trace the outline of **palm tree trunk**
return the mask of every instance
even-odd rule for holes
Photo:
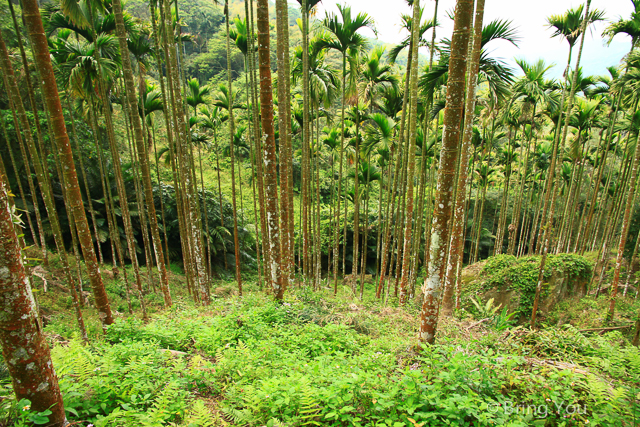
[[[622,170],[618,184],[616,188],[614,196],[611,202],[610,209],[607,209],[603,216],[603,221],[605,225],[602,229],[603,230],[601,240],[598,244],[601,248],[598,261],[593,271],[601,271],[596,290],[596,297],[599,297],[601,288],[605,275],[606,267],[609,260],[610,252],[610,246],[613,242],[613,238],[617,229],[617,220],[619,216],[618,208],[622,205],[621,201],[623,196],[626,192],[626,187],[631,158],[628,153],[630,134],[629,132],[625,145],[624,155],[620,166]]]
[[[101,181],[107,216],[107,221],[109,229],[109,233],[112,244],[112,258],[117,258],[123,270],[126,288],[126,299],[128,304],[129,314],[133,313],[130,296],[130,287],[118,228],[110,184],[104,170],[105,164],[102,147],[100,146],[98,138],[97,111],[95,104],[91,101],[92,107],[89,114],[89,119],[93,133],[95,149],[98,154],[98,159]],[[114,163],[114,172],[116,175],[116,183],[119,171],[121,179],[121,170],[116,168]],[[137,271],[137,258],[131,260],[134,265],[134,271]],[[128,205],[127,209],[122,211],[123,217],[125,212],[128,214]],[[109,118],[107,125],[111,123]],[[126,225],[128,221],[123,221]],[[127,229],[125,228],[125,234]]]
[[[432,230],[431,235],[430,259],[427,276],[423,287],[424,299],[422,303],[419,341],[430,344],[434,342],[438,319],[439,305],[439,296],[445,274],[446,262],[446,252],[449,240],[449,224],[452,214],[453,191],[457,157],[460,141],[461,126],[466,80],[467,59],[470,29],[472,24],[473,6],[473,0],[459,0],[456,6],[449,67],[449,78],[447,88],[447,105],[444,112],[443,131],[443,136]]]
[[[261,118],[264,143],[263,152],[264,171],[266,186],[265,191],[267,209],[268,239],[270,247],[269,259],[270,283],[275,299],[282,302],[284,291],[284,285],[281,273],[281,236],[279,227],[277,182],[276,169],[276,155],[275,138],[273,126],[273,107],[270,59],[269,14],[267,0],[257,0],[258,51],[260,78],[260,96]]]
[[[427,174],[427,152],[426,148],[429,137],[428,120],[430,114],[426,113],[424,118],[423,129],[423,142],[421,152],[420,180],[417,203],[418,203],[416,214],[416,225],[413,233],[412,256],[412,260],[410,268],[410,272],[409,283],[411,287],[410,298],[415,297],[415,286],[418,266],[420,259],[420,252],[422,236],[422,230],[424,219],[425,193]]]
[[[258,271],[258,280],[257,282],[260,289],[263,289],[262,278],[262,263],[260,257],[260,243],[261,229],[257,227],[257,223],[260,219],[257,206],[256,194],[256,170],[257,156],[255,148],[255,140],[251,142],[254,123],[253,118],[253,107],[249,108],[250,100],[250,96],[249,94],[252,90],[249,84],[249,70],[247,56],[245,56],[244,67],[245,65],[245,78],[246,98],[248,118],[247,116],[249,139],[249,147],[251,167],[251,179],[253,206],[254,223],[256,226],[256,260]],[[248,22],[248,1],[245,0],[245,4],[247,20]]]
[[[635,153],[631,170],[631,175],[625,199],[625,207],[624,216],[622,220],[622,228],[618,247],[618,251],[614,273],[610,293],[610,304],[607,319],[611,321],[614,319],[615,307],[622,264],[626,242],[629,233],[630,221],[633,210],[635,199],[639,165],[640,165],[640,149],[637,147],[640,142],[640,132],[636,142]]]
[[[216,160],[217,179],[219,194],[219,205],[220,215],[221,227],[224,228],[224,212],[222,195],[221,184],[220,168],[219,157],[219,149],[217,141],[217,134],[214,129],[214,141]],[[223,239],[223,256],[225,268],[226,269],[228,268],[226,256],[226,246]]]
[[[576,223],[579,223],[578,206],[580,197],[582,193],[583,182],[586,160],[583,156],[583,161],[581,162],[577,177],[576,188],[574,192],[573,198],[569,212],[572,214],[568,222],[566,237],[563,245],[564,251],[569,252],[574,231],[576,227]],[[588,193],[585,197],[588,198]]]
[[[160,194],[160,207],[164,240],[165,247],[164,248],[164,253],[167,265],[170,265],[169,250],[168,238],[164,202],[164,193],[160,179],[159,162],[156,140],[156,134],[155,127],[152,120],[151,125],[152,136],[151,137],[154,152],[155,166],[158,190]],[[201,173],[202,171],[202,160],[200,157],[201,167]],[[160,80],[164,83],[162,76]],[[204,192],[204,183],[203,185],[203,194]],[[163,114],[164,112],[164,104],[163,106]],[[210,253],[209,249],[208,253]],[[206,221],[206,214],[205,219]]]
[[[173,41],[175,36],[172,30],[171,15],[168,4],[165,8],[164,2],[160,1],[160,7],[165,23],[164,27],[163,40],[165,55],[168,59],[168,81],[170,85],[170,90],[172,113],[176,135],[175,142],[177,157],[176,163],[179,171],[182,199],[184,230],[186,234],[185,242],[187,247],[187,273],[194,282],[202,305],[208,305],[210,300],[209,291],[206,280],[205,269],[203,265],[203,251],[200,231],[198,226],[199,222],[196,198],[194,191],[192,168],[189,156],[190,151],[184,105],[181,100],[180,77],[176,53],[172,43],[168,44],[169,36]]]
[[[71,247],[76,261],[76,271],[78,282],[77,290],[80,295],[80,300],[79,302],[82,308],[84,302],[82,297],[83,289],[82,266],[81,258],[82,259],[78,249],[79,247],[77,232],[74,225],[73,212],[67,211],[69,231],[72,238],[72,243]],[[53,154],[56,172],[60,180],[61,186],[61,190],[65,206],[69,206],[70,202],[66,188],[65,176],[63,175],[59,157],[54,150]]]
[[[601,145],[600,150],[600,161],[599,161],[597,177],[594,181],[594,187],[589,209],[584,226],[580,231],[576,240],[580,241],[581,232],[584,232],[583,242],[580,247],[580,255],[584,254],[588,241],[588,237],[595,208],[607,159],[614,132],[614,128],[618,110],[621,102],[622,96],[619,96],[615,108],[612,113],[608,125],[608,133],[605,145]]]
[[[310,120],[309,116],[310,102],[308,46],[308,17],[309,13],[307,0],[302,0],[302,46],[303,68],[303,118],[302,141],[302,162],[301,177],[302,181],[301,198],[302,226],[303,280],[305,280],[309,273],[309,256],[308,252],[309,246],[309,190],[310,168],[309,155],[310,133]],[[344,110],[344,103],[342,107]]]
[[[549,178],[555,174],[550,172],[547,175],[547,180],[545,184],[544,200],[541,218],[541,227],[539,228],[537,240],[536,253],[541,253],[545,238],[547,228],[542,225],[547,223],[548,216],[548,212],[550,208],[550,203],[556,199],[556,188],[549,183]],[[572,52],[572,47],[570,47],[567,66],[564,73],[565,77],[565,86],[562,91],[562,97],[558,109],[559,113],[557,125],[555,126],[554,137],[554,145],[558,144],[564,109],[567,94],[566,87]],[[557,164],[560,169],[562,165],[562,160]],[[548,190],[552,191],[553,195],[546,191]],[[564,151],[564,143],[562,148],[561,153]],[[576,77],[579,73],[575,73]]]
[[[238,232],[238,224],[236,200],[235,155],[234,139],[235,125],[233,110],[235,100],[232,88],[230,42],[230,22],[229,9],[228,0],[225,0],[226,41],[227,69],[227,81],[230,103],[228,112],[229,116],[228,122],[229,126],[230,150],[232,189],[232,200],[233,212],[234,234],[235,269],[239,295],[242,295],[242,283],[240,257],[239,237]]]
[[[339,170],[338,183],[336,195],[337,199],[336,218],[334,229],[334,254],[333,258],[334,264],[334,293],[337,292],[337,287],[338,257],[339,243],[338,234],[340,227],[341,210],[340,210],[342,194],[343,162],[344,155],[345,107],[346,89],[344,83],[346,79],[346,52],[342,52],[342,79],[343,77],[341,104],[341,138],[339,156]],[[346,215],[345,217],[345,229],[346,227]],[[343,276],[344,274],[344,267],[343,269]],[[346,246],[346,241],[344,243]]]
[[[43,97],[51,118],[51,126],[64,170],[65,180],[71,203],[70,209],[75,220],[79,238],[100,318],[106,332],[106,326],[114,323],[109,302],[103,283],[83,205],[74,162],[65,124],[52,65],[47,41],[40,16],[39,7],[36,0],[25,0],[23,4],[24,18],[30,39],[40,77],[43,83]]]
[[[494,245],[494,255],[498,255],[502,253],[504,238],[504,234],[506,223],[509,203],[508,202],[510,182],[512,173],[513,151],[513,145],[515,140],[517,139],[518,127],[516,127],[513,137],[510,139],[509,152],[507,160],[506,183],[503,190],[503,194],[501,199],[502,207],[501,205],[500,216],[498,222],[498,227],[496,235],[496,239]],[[481,229],[478,229],[478,233],[480,233]],[[479,238],[479,234],[475,237]]]
[[[27,200],[20,177],[21,175],[17,165],[7,132],[4,117],[1,119],[4,138],[8,149],[10,159],[16,179],[20,196],[25,208],[29,228],[34,242],[37,241],[36,233],[26,205]],[[38,202],[28,160],[20,132],[16,132],[22,156],[26,174],[31,194],[32,204],[36,207]],[[36,220],[39,225],[41,224],[39,210],[36,215],[37,220]],[[23,236],[21,239],[23,248],[26,245]],[[42,239],[40,244],[46,251],[46,245],[42,246]],[[39,226],[37,231],[41,232],[42,228]],[[19,129],[19,127],[15,125],[15,130]],[[15,118],[15,112],[11,112],[13,113]]]
[[[411,277],[412,295],[415,295],[415,286],[418,266],[419,262],[419,257],[423,222],[424,222],[425,236],[426,238],[429,221],[424,216],[423,212],[425,209],[425,199],[427,172],[426,170],[421,173],[424,180],[421,184],[420,202],[418,215],[418,223],[416,233],[416,240],[414,244],[415,248],[415,255],[416,259],[413,268],[413,277]],[[430,56],[428,70],[431,71],[433,64],[435,49],[436,32],[437,26],[433,25],[432,38],[430,44]],[[425,122],[423,127],[424,133],[423,143],[425,147],[428,141],[430,125],[428,107],[425,110]],[[429,172],[429,178],[435,173],[435,146],[437,143],[437,137],[436,135],[434,146],[434,155],[431,162],[431,166]],[[432,186],[430,184],[428,200],[426,203],[427,207],[426,211],[430,221],[431,191]],[[439,0],[435,0],[433,23],[437,22]],[[426,244],[423,257],[425,268],[428,266],[428,246]],[[423,163],[426,168],[426,159],[423,159]],[[424,148],[421,154],[426,155]],[[429,102],[428,106],[432,105]]]
[[[165,85],[165,79],[162,74],[163,66],[163,62],[168,68],[168,58],[164,55],[165,51],[161,47],[158,27],[155,19],[156,15],[156,6],[155,1],[150,1],[149,4],[151,14],[150,18],[152,25],[153,38],[156,51],[156,64],[159,76],[162,98],[162,109],[169,149],[169,154],[172,165],[172,172],[178,212],[181,212],[181,203],[178,192],[178,183],[176,169],[173,165],[173,133],[171,129],[167,105],[169,98],[167,94],[167,89]],[[163,226],[165,238],[165,245],[167,264],[169,264],[169,257],[168,238],[164,211],[163,192],[161,191],[161,207]],[[154,149],[156,156],[156,168],[158,179],[158,185],[161,190],[160,178],[158,170],[158,156],[154,136]],[[160,24],[163,22],[162,14],[160,14]],[[183,233],[181,231],[181,243],[185,237],[182,237]]]
[[[147,273],[147,292],[150,292],[151,274],[151,270],[150,266],[151,262],[151,255],[149,244],[149,232],[147,226],[146,217],[143,206],[144,204],[140,186],[140,180],[137,168],[132,168],[134,178],[133,181],[137,208],[140,225],[140,234],[142,235],[146,269]],[[135,165],[136,153],[132,145],[130,132],[129,131],[131,127],[131,118],[125,101],[122,105],[126,134],[126,139],[131,157],[132,165]],[[147,317],[146,309],[143,309],[143,318]],[[142,296],[144,292],[141,287],[141,301],[143,301]],[[121,96],[124,100],[124,94],[122,89]]]
[[[321,217],[320,179],[320,118],[318,118],[318,122],[316,128],[316,148],[315,152],[316,162],[316,234],[316,258],[315,262],[316,266],[315,275],[315,285],[316,289],[320,289],[322,262],[322,240]]]
[[[41,127],[35,98],[35,94],[29,70],[28,63],[18,23],[12,1],[8,1],[9,6],[15,31],[24,69],[25,78],[31,109],[33,113],[36,127],[36,133],[38,140],[38,145],[41,151],[41,155],[45,155],[42,150],[44,146]],[[34,209],[38,230],[39,244],[31,222],[31,217],[27,215],[28,222],[34,243],[39,246],[43,257],[43,264],[48,267],[48,253],[46,249],[46,245],[44,231],[42,224],[41,216],[35,193],[36,192],[32,192]],[[24,166],[28,166],[27,161]],[[22,200],[26,203],[26,198]]]
[[[535,117],[536,107],[534,104],[532,116],[532,124],[529,136],[527,137],[526,146],[526,151],[524,159],[524,163],[521,170],[519,187],[516,196],[516,202],[513,213],[511,223],[509,227],[510,234],[509,235],[509,242],[507,252],[509,255],[513,255],[516,248],[516,242],[518,238],[518,229],[519,229],[523,198],[525,193],[526,180],[529,160],[531,140],[534,131],[533,124],[533,118]]]
[[[289,53],[288,36],[289,29],[288,6],[286,0],[276,0],[277,50],[278,99],[280,112],[278,116],[280,141],[280,203],[282,239],[282,263],[284,268],[283,273],[286,287],[290,286],[293,272],[293,249],[292,244],[293,238],[290,225],[290,215],[292,211],[290,204],[291,183],[289,179],[292,169],[292,151],[289,133],[290,121],[290,113],[287,107],[290,102],[290,96],[288,82]],[[304,30],[308,28],[308,14],[303,13],[303,45],[308,35]],[[308,61],[308,49],[303,49],[303,62]],[[308,64],[304,68],[308,91]],[[307,92],[303,91],[306,101],[308,96]],[[303,11],[307,8],[304,2]]]
[[[405,305],[409,283],[411,251],[412,239],[412,231],[414,215],[414,198],[413,194],[415,167],[415,153],[416,149],[418,113],[417,107],[418,95],[418,51],[420,27],[420,0],[414,0],[413,7],[412,36],[412,56],[411,71],[409,115],[409,137],[407,143],[408,148],[407,153],[407,177],[404,237],[404,242],[402,266],[402,276],[400,284],[400,292],[399,301],[400,305]],[[423,145],[428,142],[423,138]]]
[[[555,251],[557,253],[563,251],[566,239],[567,229],[567,225],[570,221],[568,219],[572,214],[571,207],[571,203],[574,197],[577,185],[577,178],[579,166],[578,161],[578,157],[575,157],[572,163],[572,171],[569,190],[566,195],[564,202],[564,207],[562,216],[563,220],[559,232],[557,245]]]
[[[389,165],[389,170],[393,162],[395,156],[396,158],[394,172],[392,176],[392,184],[388,186],[387,212],[385,216],[387,218],[385,228],[382,246],[380,273],[378,280],[377,298],[380,298],[383,287],[388,265],[391,260],[392,254],[389,253],[392,241],[391,229],[394,217],[396,196],[400,182],[402,161],[402,150],[399,143],[395,150],[397,152],[394,157],[393,149]],[[395,223],[398,224],[398,217],[395,215]],[[389,268],[389,275],[391,275],[391,268]]]
[[[160,238],[149,168],[147,151],[145,146],[142,128],[139,115],[137,114],[138,102],[129,54],[123,54],[121,57],[126,90],[126,101],[128,105],[133,128],[134,138],[138,154],[138,159],[143,182],[146,204],[150,225],[154,250],[160,277],[160,286],[163,293],[164,301],[166,307],[172,306],[172,302],[168,282],[168,278],[162,246],[162,242]],[[121,52],[128,52],[121,1],[115,0],[113,6],[116,24],[116,32]]]
[[[6,187],[2,177],[0,177],[0,254],[0,269],[4,272],[0,278],[0,338],[4,359],[11,362],[7,364],[17,399],[28,399],[32,405],[31,410],[38,412],[48,410],[52,412],[49,416],[49,426],[61,427],[67,424],[62,397],[50,356],[49,348],[40,324],[34,301],[29,278],[26,274],[22,259],[22,253],[16,233]],[[2,49],[6,50],[2,40]]]
[[[14,125],[16,129],[23,129],[24,134],[34,167],[43,199],[50,222],[54,238],[64,272],[72,297],[75,312],[82,338],[86,341],[87,337],[86,331],[74,280],[68,262],[60,225],[52,194],[49,180],[40,161],[40,157],[37,151],[23,104],[19,92],[4,40],[0,33],[0,63],[4,84],[7,89],[14,118]],[[20,131],[17,138],[21,140]]]
[[[120,155],[115,138],[115,134],[111,112],[110,105],[106,102],[107,98],[103,83],[99,81],[98,86],[101,95],[103,111],[112,161],[121,212],[129,254],[134,272],[134,276],[136,283],[136,290],[139,298],[143,313],[143,319],[146,319],[146,311],[145,304],[142,293],[142,282],[137,255],[132,223],[129,209],[128,200],[124,184],[120,159]],[[101,150],[96,139],[96,149],[99,150],[99,158],[101,165],[107,162],[102,162],[101,155]],[[113,202],[110,192],[110,187],[107,180],[106,185],[108,193],[108,198]],[[114,224],[114,233],[117,233],[117,224],[114,216],[113,220]],[[121,259],[121,264],[125,269],[124,259]],[[94,127],[97,131],[97,118]],[[114,211],[114,206],[111,206],[112,212]],[[91,109],[95,112],[95,107]]]
[[[366,191],[364,225],[364,231],[362,251],[362,260],[360,277],[361,289],[361,299],[363,299],[363,291],[367,265],[368,240],[369,222],[369,207],[371,184],[370,169],[371,171],[371,159],[369,153],[367,160],[368,169],[367,167]]]
[[[379,183],[379,187],[377,225],[378,230],[376,240],[376,260],[375,273],[374,277],[378,278],[381,259],[382,243],[381,238],[383,226],[382,223],[382,206],[384,203],[384,196],[385,192],[383,191],[384,183],[384,176],[390,176],[391,161],[387,166],[387,173],[381,177]],[[388,204],[386,204],[387,208],[385,210],[386,213],[388,210]],[[377,295],[376,297],[378,298],[381,296]]]
[[[434,211],[434,207],[433,203],[435,202],[434,193],[436,189],[436,185],[430,185],[427,200],[427,216],[425,219],[425,229],[424,236],[425,242],[424,261],[425,271],[428,271],[429,262],[430,262],[431,233]],[[434,155],[433,163],[430,172],[430,177],[429,182],[436,183],[436,174],[435,153]]]
[[[266,204],[264,191],[265,191],[263,172],[262,155],[263,151],[258,108],[258,84],[256,72],[256,66],[254,36],[253,0],[245,2],[245,11],[248,23],[250,20],[250,29],[248,32],[248,48],[250,80],[251,85],[253,132],[254,130],[255,147],[257,172],[257,186],[259,202],[260,218],[260,226],[262,238],[262,251],[264,260],[263,264],[265,277],[271,277],[269,261],[270,257],[270,252],[269,243],[267,240],[268,232],[267,227]],[[290,196],[290,221],[293,221],[293,203],[292,196]],[[290,188],[292,188],[292,181],[289,182]],[[292,258],[293,260],[293,243],[292,246]],[[290,233],[294,233],[292,227]]]
[[[448,265],[445,280],[443,298],[443,311],[445,315],[450,315],[454,306],[453,295],[459,268],[462,263],[464,244],[463,234],[466,228],[465,213],[465,205],[471,141],[473,134],[473,124],[476,99],[476,93],[482,37],[482,32],[485,0],[477,0],[475,14],[473,44],[470,60],[465,104],[464,119],[464,126],[460,156],[457,188],[453,218],[453,227],[450,241]]]
[[[615,167],[610,167],[602,192],[602,196],[599,198],[597,203],[599,207],[598,211],[599,211],[593,226],[589,233],[587,244],[592,251],[598,243],[598,237],[601,229],[600,225],[603,223],[603,219],[608,210],[605,208],[608,206],[610,199],[609,190]],[[620,136],[617,141],[618,145],[620,141]]]
[[[354,202],[353,237],[352,272],[351,270],[352,280],[354,287],[357,283],[358,269],[359,235],[360,198],[359,193],[360,189],[359,176],[360,138],[359,134],[360,118],[357,104],[355,105],[357,117],[356,124],[355,159],[354,164],[355,171],[354,178]]]
[[[76,130],[75,121],[69,100],[67,97],[67,108],[71,116],[71,125],[74,144],[77,153],[80,169],[81,172],[86,195],[88,208],[90,212],[98,253],[100,265],[104,263],[103,254],[101,248],[101,244],[95,215],[95,211],[93,207],[93,203],[90,192],[90,189],[87,178],[86,171],[83,160],[83,156],[80,150],[79,141]]]
[[[535,327],[538,305],[543,283],[545,272],[545,267],[547,256],[551,243],[553,218],[555,207],[556,189],[560,186],[555,184],[555,189],[551,188],[553,181],[553,175],[555,171],[558,152],[559,142],[557,128],[554,144],[554,151],[552,157],[552,163],[549,170],[549,174],[547,186],[547,197],[553,191],[553,195],[549,203],[549,213],[548,217],[543,216],[543,220],[545,224],[542,248],[542,255],[540,263],[538,279],[530,323],[532,329]],[[587,0],[582,26],[581,41],[574,74],[569,101],[565,125],[562,147],[564,152],[564,143],[573,105],[579,66],[584,44],[586,29],[588,23],[589,11],[591,0]],[[558,120],[558,126],[561,123],[563,102],[561,100],[560,109],[560,114]],[[562,164],[562,157],[558,163],[558,170]],[[561,179],[560,169],[558,171],[558,179]]]

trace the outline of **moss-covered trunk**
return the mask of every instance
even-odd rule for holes
[[[430,260],[426,279],[423,287],[424,299],[421,311],[419,341],[432,344],[435,340],[440,300],[440,294],[446,266],[446,252],[449,239],[449,226],[452,215],[453,193],[456,170],[457,155],[460,142],[461,124],[465,95],[468,45],[473,12],[473,0],[459,0],[456,6],[449,72],[443,126],[443,135],[432,228],[431,233]]]
[[[274,115],[270,61],[269,8],[268,0],[257,0],[258,53],[260,84],[260,100],[263,148],[263,156],[266,208],[269,251],[269,257],[268,261],[270,276],[269,282],[272,288],[274,296],[277,300],[283,300],[284,288],[282,279],[281,262],[281,250],[278,208],[278,194],[276,168],[276,152],[273,119]]]
[[[4,359],[7,363],[7,368],[12,379],[13,388],[17,398],[31,401],[31,410],[40,412],[49,409],[52,413],[49,417],[49,426],[62,427],[67,423],[61,394],[56,375],[51,361],[49,348],[38,320],[38,315],[29,280],[26,274],[22,259],[23,255],[14,226],[12,212],[9,205],[7,189],[2,176],[0,176],[0,339]]]
[[[99,315],[104,327],[114,322],[106,291],[103,284],[90,230],[88,225],[68,136],[65,123],[48,45],[39,11],[39,6],[36,0],[24,0],[23,5],[24,17],[39,74],[42,81],[43,95],[45,106],[49,113],[51,122],[51,128],[61,162],[63,166],[66,189],[70,203],[69,209],[72,213],[90,281],[92,285],[96,305]]]

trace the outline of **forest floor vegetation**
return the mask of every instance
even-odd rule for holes
[[[560,303],[537,332],[518,324],[498,306],[470,303],[452,317],[441,318],[436,346],[415,347],[419,300],[401,309],[393,298],[386,302],[376,301],[374,285],[367,284],[362,302],[347,285],[339,288],[337,297],[327,283],[319,290],[301,287],[287,292],[283,303],[278,303],[258,288],[255,277],[246,279],[243,297],[237,296],[232,278],[218,280],[213,291],[217,296],[208,307],[195,307],[186,293],[184,279],[175,265],[170,273],[175,304],[165,311],[160,294],[149,293],[145,296],[151,320],[145,323],[140,318],[138,301],[133,297],[134,315],[128,315],[122,276],[108,279],[106,285],[118,318],[103,337],[93,308],[84,308],[91,343],[83,346],[75,327],[69,298],[49,276],[48,291],[44,294],[41,279],[36,284],[36,297],[45,316],[46,329],[69,420],[77,426],[122,427],[300,426],[305,425],[338,426],[528,426],[631,426],[640,423],[640,350],[630,345],[627,331],[583,331],[602,325],[609,299],[590,296]],[[38,417],[15,400],[4,364],[0,364],[0,426],[21,426]],[[618,317],[631,319],[640,307],[639,301],[628,297],[618,302]],[[57,269],[54,259],[48,271]]]

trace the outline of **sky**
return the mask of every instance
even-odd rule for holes
[[[516,69],[515,58],[521,58],[530,63],[542,58],[548,64],[556,64],[549,72],[549,77],[560,77],[565,69],[568,53],[568,42],[559,38],[551,38],[553,31],[546,27],[546,18],[553,14],[560,14],[570,8],[579,6],[585,1],[571,0],[486,0],[484,20],[485,24],[495,19],[512,20],[518,30],[520,41],[517,47],[502,41],[492,41],[487,47],[492,56],[502,58]],[[405,0],[323,0],[319,6],[318,17],[323,17],[326,11],[338,13],[337,5],[345,2],[351,6],[354,13],[366,12],[375,20],[378,37],[382,42],[396,44],[408,34],[400,27],[400,14],[411,14]],[[608,47],[601,35],[609,22],[601,22],[591,26],[585,44],[581,62],[586,75],[596,75],[607,74],[606,67],[619,64],[622,57],[629,52],[631,38],[625,35],[617,35]],[[593,0],[591,7],[605,12],[605,18],[609,21],[615,21],[621,17],[628,18],[633,10],[631,0]],[[447,17],[447,12],[453,13],[456,0],[440,0],[438,13],[440,26],[437,30],[437,39],[444,37],[450,38],[453,30],[453,21]],[[425,7],[426,15],[432,18],[435,0],[421,0],[421,5]],[[361,32],[364,36],[375,37],[374,33],[368,29]],[[578,44],[575,45],[573,62],[577,56]]]

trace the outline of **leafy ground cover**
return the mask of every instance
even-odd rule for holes
[[[285,304],[276,304],[265,294],[252,287],[246,295],[217,298],[210,307],[198,308],[179,302],[169,311],[158,310],[147,324],[132,316],[121,315],[106,335],[84,347],[61,316],[53,318],[46,331],[54,338],[52,354],[69,418],[82,426],[285,426],[317,425],[336,426],[440,426],[545,425],[550,426],[633,425],[640,420],[640,353],[619,330],[602,335],[581,333],[573,325],[551,326],[535,332],[499,319],[500,311],[465,310],[452,319],[442,319],[437,346],[415,348],[416,307],[400,308],[376,302],[371,295],[362,302],[352,298],[344,288],[336,298],[327,290],[316,292],[301,289],[288,293]],[[4,374],[2,382],[4,425],[28,425],[29,410],[11,398],[11,389]],[[578,310],[590,307],[590,315],[606,310],[606,301],[587,298]],[[627,309],[638,309],[631,302]]]

